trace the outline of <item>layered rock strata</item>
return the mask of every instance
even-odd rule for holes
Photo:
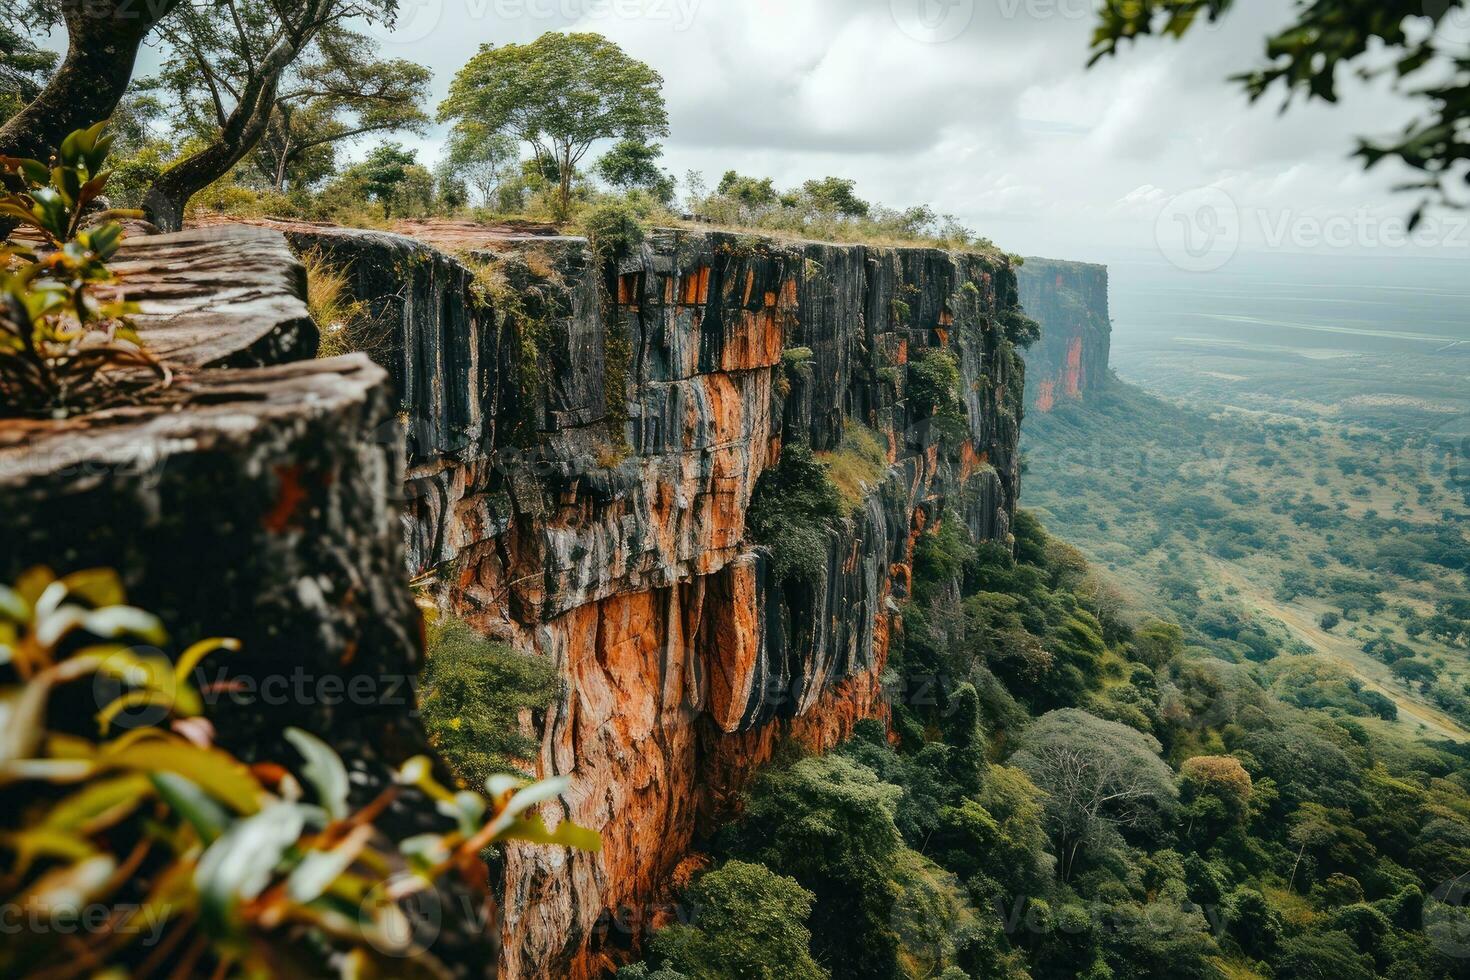
[[[1060,402],[1085,400],[1091,392],[1099,391],[1107,378],[1111,338],[1111,323],[1108,304],[1108,269],[1104,265],[1028,257],[1016,272],[1022,304],[1027,313],[1042,325],[1041,339],[1026,351],[1029,408],[1048,413]]]
[[[348,269],[358,297],[373,306],[390,340],[376,354],[393,376],[411,437],[405,532],[410,569],[453,609],[490,634],[556,661],[566,694],[552,710],[526,721],[542,741],[537,770],[574,779],[556,810],[604,835],[600,855],[514,847],[506,859],[502,977],[594,977],[633,951],[666,892],[668,878],[783,738],[826,749],[848,735],[857,720],[885,714],[882,678],[890,636],[898,627],[917,535],[938,520],[962,520],[976,538],[1006,538],[1018,488],[1017,444],[1023,368],[1001,325],[1018,301],[1014,272],[1003,258],[928,250],[781,242],[710,232],[660,231],[634,250],[599,258],[581,239],[501,235],[465,243],[458,259],[406,237],[296,227],[287,230],[295,249],[329,255]],[[746,531],[746,514],[761,477],[794,439],[839,462],[861,428],[874,434],[887,455],[887,471],[857,490],[854,511],[829,532],[816,581],[781,583]],[[910,392],[913,364],[938,353],[953,358],[969,433],[948,439]]]

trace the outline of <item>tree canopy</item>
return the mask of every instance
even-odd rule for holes
[[[1077,709],[1060,709],[1042,716],[1024,735],[1021,749],[1010,760],[1048,794],[1046,805],[1065,879],[1075,864],[1079,850],[1110,829],[1138,828],[1157,823],[1172,809],[1178,796],[1173,772],[1159,756],[1161,748],[1156,739],[1121,724],[1104,720]]]
[[[392,24],[398,0],[316,0],[290,8],[263,0],[224,0],[215,4],[182,6],[159,27],[171,56],[155,83],[176,95],[175,110],[179,127],[197,136],[198,149],[168,167],[155,182],[145,205],[151,219],[165,229],[179,228],[188,198],[222,177],[252,152],[275,123],[280,151],[277,170],[289,165],[295,140],[302,151],[351,135],[353,131],[416,125],[421,118],[413,104],[428,79],[422,69],[402,63],[375,63],[372,47],[348,28],[353,20]],[[321,110],[307,116],[318,125],[310,134],[288,118],[302,104]],[[356,123],[330,122],[324,109],[331,106],[353,113]]]
[[[574,170],[596,142],[610,138],[650,140],[668,134],[668,118],[662,94],[663,79],[656,71],[626,54],[618,45],[595,33],[546,33],[530,44],[486,45],[458,72],[439,111],[440,121],[465,120],[479,123],[490,130],[503,131],[530,145],[539,160],[556,165],[559,176],[558,198],[563,211],[569,205]]]

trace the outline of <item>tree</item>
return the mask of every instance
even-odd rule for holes
[[[30,37],[51,25],[44,23],[49,14],[46,9],[16,0],[0,0],[0,122],[11,117],[38,96],[46,79],[58,60],[56,53],[39,48]]]
[[[1025,772],[1047,795],[1047,816],[1059,858],[1059,871],[1063,880],[1068,880],[1084,847],[1110,829],[1142,828],[1156,823],[1173,809],[1177,796],[1173,773],[1158,755],[1162,748],[1153,737],[1075,709],[1061,709],[1042,716],[1026,732],[1010,763]]]
[[[446,145],[443,163],[446,172],[461,180],[478,195],[482,205],[491,206],[497,189],[507,177],[509,168],[518,161],[516,141],[504,134],[490,129],[475,120],[461,120],[451,131]]]
[[[455,76],[448,96],[439,108],[439,121],[468,120],[494,131],[503,131],[530,145],[538,159],[555,164],[558,174],[558,203],[563,216],[569,210],[572,178],[578,164],[598,140],[616,138],[645,140],[668,135],[668,118],[661,91],[663,79],[655,70],[625,54],[616,44],[594,33],[547,33],[528,45],[484,46]]]
[[[348,52],[363,52],[343,24],[357,18],[390,25],[395,14],[397,0],[312,0],[293,7],[263,0],[220,0],[216,3],[184,6],[161,28],[171,56],[158,82],[176,95],[178,122],[198,136],[204,145],[164,171],[155,181],[144,208],[152,221],[167,231],[181,227],[186,204],[193,195],[225,175],[255,150],[276,116],[284,95],[289,100],[309,91],[328,99],[323,81],[363,80],[359,72],[346,70]]]
[[[142,4],[129,0],[8,0],[0,12],[7,29],[23,37],[63,22],[68,34],[68,51],[44,87],[0,128],[0,155],[46,159],[69,133],[109,118],[127,90],[139,46],[151,30],[176,7],[178,0],[157,0]]]
[[[759,862],[791,875],[816,898],[811,917],[813,954],[837,976],[860,978],[898,978],[898,941],[891,924],[897,890],[890,878],[903,843],[893,820],[902,790],[879,780],[870,770],[837,755],[801,759],[789,766],[763,773],[751,790],[743,818],[722,831],[723,849],[733,857]]]
[[[813,903],[813,895],[791,878],[776,874],[761,865],[732,860],[717,870],[705,874],[691,888],[686,897],[695,917],[689,924],[675,924],[657,933],[652,942],[653,953],[670,969],[689,976],[719,980],[824,980],[830,976],[812,957],[809,947],[811,935],[805,924]]]
[[[673,176],[662,171],[655,164],[662,154],[662,146],[657,143],[648,143],[638,140],[625,139],[621,141],[599,159],[596,165],[596,174],[613,187],[626,191],[638,189],[646,190],[663,204],[671,204],[676,190],[676,182]]]
[[[1177,624],[1152,618],[1136,631],[1134,641],[1139,660],[1156,670],[1168,663],[1183,653],[1184,647],[1183,631]]]
[[[1411,228],[1419,222],[1429,201],[1451,202],[1450,188],[1454,181],[1470,182],[1464,163],[1470,159],[1470,140],[1465,123],[1470,116],[1470,58],[1452,32],[1439,30],[1463,16],[1464,0],[1380,0],[1315,0],[1297,5],[1297,18],[1265,42],[1265,65],[1236,77],[1254,102],[1280,83],[1289,99],[1298,94],[1332,103],[1338,101],[1338,81],[1352,70],[1370,76],[1392,75],[1402,84],[1400,88],[1423,112],[1396,140],[1361,140],[1356,154],[1367,167],[1392,156],[1424,174],[1421,182],[1410,186],[1430,192],[1411,217]],[[1142,0],[1101,5],[1092,62],[1117,53],[1122,42],[1155,32],[1180,37],[1201,19],[1215,20],[1231,9],[1235,0]]]
[[[1253,785],[1251,777],[1237,759],[1227,756],[1199,756],[1187,760],[1181,768],[1180,789],[1181,802],[1191,830],[1197,825],[1207,833],[1217,834],[1232,826],[1242,825],[1248,819]]]
[[[428,119],[421,106],[427,97],[431,71],[409,60],[377,60],[370,38],[342,30],[323,31],[313,48],[296,66],[290,83],[277,93],[275,108],[255,154],[256,166],[278,192],[288,184],[305,185],[330,173],[336,146],[371,133],[406,131],[421,132]]]
[[[741,207],[757,210],[770,207],[777,203],[779,195],[771,178],[758,178],[742,175],[731,169],[724,174],[716,189],[718,194],[738,203]]]
[[[1224,923],[1229,933],[1247,954],[1257,957],[1265,957],[1273,951],[1286,930],[1284,918],[1259,890],[1243,886],[1237,888],[1226,897],[1222,910]]]
[[[344,177],[360,180],[364,194],[383,205],[385,217],[391,214],[394,199],[401,186],[409,179],[412,168],[417,167],[415,151],[407,149],[395,143],[385,143],[373,149],[365,160],[349,169]]]
[[[855,181],[836,177],[827,177],[821,180],[808,180],[803,185],[803,192],[810,203],[819,212],[835,214],[846,217],[860,217],[868,215],[870,208],[869,204],[855,196]]]

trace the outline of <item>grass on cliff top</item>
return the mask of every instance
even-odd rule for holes
[[[312,248],[299,257],[307,274],[307,310],[320,333],[318,357],[327,358],[358,351],[373,355],[391,343],[392,329],[372,316],[369,306],[353,298],[349,269],[334,262],[320,248]]]
[[[866,216],[841,216],[810,207],[785,204],[753,209],[716,193],[692,202],[698,218],[691,221],[640,190],[618,195],[588,190],[572,203],[572,213],[559,221],[542,194],[530,194],[518,208],[450,207],[439,201],[386,214],[380,204],[339,193],[284,194],[221,181],[191,199],[188,217],[208,215],[327,222],[347,227],[391,231],[400,219],[470,221],[494,226],[521,221],[555,226],[561,233],[608,237],[610,207],[634,212],[645,229],[658,228],[751,235],[780,241],[867,245],[886,248],[925,247],[979,255],[1020,266],[1024,260],[926,207],[901,211],[875,204]],[[625,227],[612,237],[635,245],[638,237]]]

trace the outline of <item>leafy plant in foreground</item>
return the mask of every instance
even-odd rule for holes
[[[0,216],[13,219],[41,240],[37,246],[16,242],[0,247],[0,415],[63,415],[94,408],[151,380],[169,381],[169,370],[145,351],[126,317],[137,307],[101,290],[116,285],[116,277],[105,264],[116,254],[123,237],[122,225],[106,219],[83,229],[82,221],[107,184],[110,171],[103,169],[111,143],[104,123],[72,133],[62,143],[53,167],[32,159],[0,157],[0,164],[24,183],[26,190],[0,197]]]
[[[0,669],[10,675],[0,688],[0,846],[8,855],[0,883],[30,927],[0,935],[0,972],[7,976],[316,976],[444,976],[447,971],[416,943],[400,903],[452,873],[486,904],[491,903],[481,852],[496,842],[512,840],[597,849],[598,836],[566,821],[550,832],[531,808],[565,791],[564,779],[527,785],[508,775],[486,779],[485,793],[451,792],[433,778],[427,758],[406,762],[396,781],[361,808],[351,805],[348,771],[333,749],[308,732],[291,729],[284,736],[302,758],[295,772],[270,762],[248,766],[217,746],[189,675],[206,655],[239,649],[235,641],[215,639],[192,645],[174,661],[129,645],[167,643],[160,621],[126,603],[117,575],[101,569],[58,578],[40,568],[0,591]],[[432,799],[450,829],[394,841],[374,824],[409,786]],[[96,713],[97,738],[70,726],[73,685],[100,675],[122,682],[128,691]],[[109,735],[124,713],[135,725],[116,738]]]

